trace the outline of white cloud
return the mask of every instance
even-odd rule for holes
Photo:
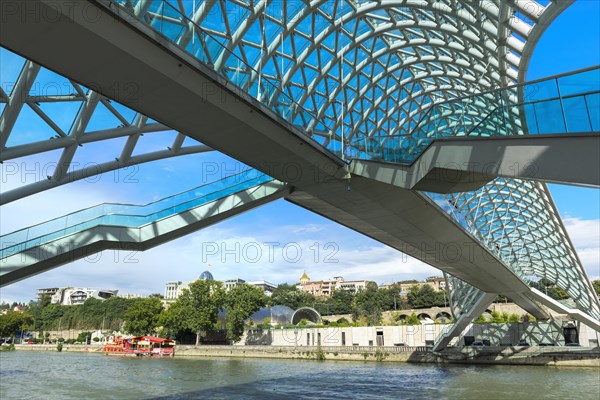
[[[568,217],[563,220],[565,226],[574,245],[584,267],[590,279],[600,279],[600,219],[586,220],[572,217]]]

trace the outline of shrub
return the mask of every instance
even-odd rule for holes
[[[419,325],[421,324],[420,321],[417,316],[414,312],[404,320],[400,322],[403,325]]]
[[[483,314],[478,317],[478,318],[474,320],[474,323],[480,324],[482,323],[486,323],[488,322],[484,315]]]
[[[319,345],[317,350],[315,354],[316,355],[316,359],[322,361],[326,359],[325,353],[323,351],[320,345]]]
[[[525,322],[535,322],[537,321],[535,317],[532,315],[528,313],[524,315],[523,314],[522,321]]]
[[[375,357],[378,362],[382,362],[386,358],[386,354],[380,349],[382,348],[377,348],[375,352]]]
[[[503,317],[498,311],[494,310],[493,312],[492,310],[490,322],[493,323],[501,323],[505,322],[504,318]]]
[[[515,323],[516,323],[520,322],[520,318],[519,315],[513,313],[511,314],[510,314],[508,318],[508,322]]]

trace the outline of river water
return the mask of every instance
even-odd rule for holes
[[[269,399],[480,399],[600,399],[600,368],[590,368],[452,365],[371,363],[335,361],[236,359],[175,358],[171,359],[125,358],[92,353],[13,351],[0,353],[0,399],[176,399],[180,398],[235,399],[259,398]]]

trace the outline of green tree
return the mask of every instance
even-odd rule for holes
[[[186,324],[185,308],[181,302],[177,301],[173,303],[160,315],[159,322],[165,329],[168,337],[173,339],[182,336],[189,330]]]
[[[298,289],[295,285],[280,284],[273,292],[269,302],[269,306],[282,305],[287,306],[295,310],[301,307],[308,306],[312,307],[315,302],[315,297],[311,294]]]
[[[592,284],[594,289],[597,295],[600,296],[600,280],[595,280],[591,282],[593,283]]]
[[[443,292],[437,292],[429,285],[412,285],[407,294],[407,298],[410,305],[414,308],[427,308],[437,306],[444,306],[446,302]]]
[[[162,310],[163,312],[162,304],[159,298],[155,297],[149,297],[147,298],[143,298],[135,299],[135,301],[124,314],[125,324],[124,329],[130,333],[137,336],[151,334],[159,324],[159,320]]]
[[[30,314],[26,313],[12,311],[8,311],[5,315],[0,315],[0,337],[14,337],[17,333],[28,329],[30,325],[32,325],[34,321],[33,317]]]
[[[217,328],[217,322],[219,309],[223,308],[225,303],[225,291],[221,282],[212,280],[197,280],[189,285],[189,289],[184,289],[182,293],[175,303],[171,304],[168,314],[163,320],[166,327],[174,332],[182,332],[188,330],[196,333],[196,345],[199,345],[201,336],[214,332]]]
[[[322,299],[314,304],[315,309],[322,315],[329,315],[348,314],[352,313],[352,305],[355,296],[353,292],[348,290],[338,289],[333,291],[332,295],[330,297]]]
[[[561,288],[555,285],[553,281],[543,278],[536,282],[531,283],[531,286],[537,289],[546,294],[552,298],[556,300],[561,300],[569,298],[569,295]]]
[[[363,290],[356,294],[353,309],[353,317],[354,321],[362,320],[362,318],[366,319],[366,324],[370,326],[379,324],[381,321],[381,316],[383,307],[381,295],[377,288],[377,285],[371,282],[367,286],[365,290]]]
[[[382,310],[386,311],[402,309],[405,307],[405,302],[400,294],[400,289],[399,285],[393,285],[388,288],[378,288],[380,302]]]
[[[47,293],[43,293],[39,301],[40,304],[38,305],[43,308],[50,304],[51,304],[51,295]]]
[[[74,340],[76,341],[87,344],[88,341],[91,337],[91,332],[84,331],[84,332],[79,333],[77,338]]]
[[[244,333],[244,322],[252,314],[267,304],[267,298],[262,289],[246,284],[232,288],[225,296],[226,316],[227,338],[233,342],[239,341]]]

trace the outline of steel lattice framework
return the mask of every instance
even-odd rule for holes
[[[427,110],[433,105],[524,81],[533,49],[545,29],[572,1],[489,0],[479,1],[440,0],[434,1],[413,0],[383,1],[337,0],[258,1],[226,0],[187,1],[119,0],[138,18],[152,25],[169,24],[180,30],[178,44],[185,48],[188,43],[198,41],[213,61],[211,66],[218,72],[235,69],[235,57],[254,69],[247,78],[246,87],[261,86],[261,79],[271,82],[279,91],[267,93],[269,104],[277,103],[282,92],[309,114],[302,116],[302,128],[316,140],[334,151],[349,146],[357,139],[382,140],[390,136],[403,136],[408,140],[417,136],[433,136],[439,133],[422,129]],[[468,222],[472,232],[498,254],[512,270],[524,279],[545,278],[567,291],[581,309],[600,320],[598,302],[545,185],[517,180],[497,179],[476,192],[455,194],[447,197]],[[83,89],[72,97],[84,103],[70,132],[58,132],[56,140],[3,149],[3,160],[58,148],[64,149],[50,185],[66,182],[66,169],[78,145],[87,140],[103,140],[110,137],[129,136],[122,156],[109,164],[116,169],[128,162],[137,162],[130,156],[140,134],[167,128],[138,116],[134,122],[123,121],[123,127],[100,132],[85,133],[86,122],[98,101],[108,106],[108,100]],[[38,101],[19,94],[27,92],[26,88],[39,67],[28,61],[12,94],[0,93],[0,100],[7,103],[0,122],[3,147],[21,107],[26,104],[39,113]],[[451,296],[457,316],[469,308],[481,293],[475,288],[450,277]],[[181,154],[209,150],[204,146],[182,147],[183,135],[178,135],[172,146],[163,152],[143,155],[145,161]],[[482,98],[466,110],[475,123],[485,115],[494,98]],[[527,134],[519,115],[511,115],[510,133],[489,125],[486,130],[500,134]],[[203,30],[184,20],[165,15],[164,3],[178,10]],[[15,198],[45,189],[49,184],[39,183],[17,194]],[[452,110],[448,113],[460,113],[463,118],[466,109]]]
[[[2,193],[0,204],[5,204],[36,193],[95,175],[138,164],[176,156],[205,152],[213,150],[177,132],[172,144],[162,150],[134,153],[140,137],[147,134],[170,131],[169,128],[138,113],[129,118],[123,115],[122,106],[117,106],[109,99],[68,79],[70,93],[55,93],[52,89],[40,94],[32,90],[42,67],[29,60],[25,60],[16,82],[6,85],[13,88],[9,95],[0,86],[0,104],[4,105],[0,120],[0,162],[60,149],[60,156],[52,173],[47,179],[28,184]],[[73,160],[78,149],[86,144],[114,139],[123,137],[127,138],[119,155],[102,163],[80,168]],[[11,146],[9,140],[17,119],[21,114],[25,106],[31,109],[45,124],[45,132],[37,135],[48,139],[22,143],[17,136],[20,132],[15,132],[16,145]],[[55,103],[65,104],[72,103],[79,104],[79,108],[70,123],[70,129],[66,132],[45,110],[45,106]],[[99,104],[103,105],[119,125],[97,130],[88,130],[88,125]],[[64,85],[52,82],[60,87],[64,90]]]

